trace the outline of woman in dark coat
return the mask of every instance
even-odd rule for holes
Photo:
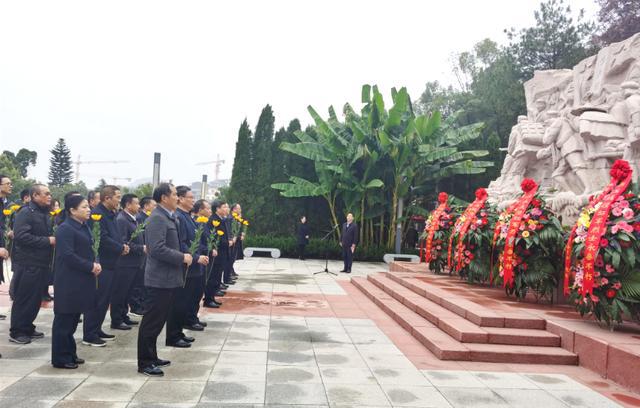
[[[307,224],[306,216],[302,215],[300,219],[300,222],[297,227],[296,234],[298,249],[299,260],[305,260],[305,249],[309,242],[310,230]]]
[[[56,245],[54,290],[55,288],[54,318],[52,330],[52,365],[57,368],[75,369],[85,361],[77,357],[74,335],[81,314],[94,308],[96,300],[96,279],[101,271],[101,265],[96,263],[92,247],[92,238],[90,229],[86,223],[90,217],[91,211],[87,201],[84,197],[75,195],[67,198],[65,202],[66,220],[56,229]]]

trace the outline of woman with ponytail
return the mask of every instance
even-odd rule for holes
[[[86,223],[89,219],[91,212],[88,202],[84,197],[77,195],[70,195],[65,200],[65,221],[59,225],[56,231],[55,277],[54,284],[56,298],[54,304],[54,318],[52,330],[52,365],[57,368],[74,369],[85,361],[77,357],[74,335],[81,314],[94,308],[96,301],[96,277],[101,273],[101,266],[96,261],[92,247],[92,235]]]

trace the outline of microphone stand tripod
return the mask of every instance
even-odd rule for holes
[[[323,271],[314,272],[313,275],[316,275],[321,273],[325,273],[330,274],[334,276],[337,276],[337,274],[332,272],[328,270],[328,265],[329,249],[325,250],[325,267]],[[340,226],[337,223],[336,225],[332,227],[330,231],[321,239],[321,241],[325,241],[326,240],[331,236],[336,228]]]

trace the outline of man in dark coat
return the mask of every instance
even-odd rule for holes
[[[231,241],[229,239],[230,235],[227,222],[224,220],[229,211],[229,207],[227,203],[221,200],[215,200],[212,205],[214,213],[207,224],[202,239],[203,243],[206,242],[206,238],[210,233],[214,221],[220,224],[215,228],[223,233],[218,242],[217,256],[214,257],[212,270],[208,280],[206,283],[203,306],[209,308],[219,308],[221,303],[217,302],[215,297],[223,297],[226,293],[222,288],[222,278],[225,266],[228,265]]]
[[[132,314],[139,316],[144,315],[145,309],[145,295],[146,291],[144,285],[144,271],[146,263],[146,253],[142,255],[141,267],[137,274],[127,300]],[[156,207],[156,202],[150,197],[143,197],[140,201],[141,211],[139,211],[136,217],[138,224],[145,224],[148,218]],[[140,235],[144,244],[144,234]]]
[[[182,332],[182,328],[194,331],[203,331],[204,328],[197,319],[193,319],[191,312],[193,303],[199,302],[203,289],[203,271],[209,260],[207,256],[201,253],[202,248],[199,241],[194,255],[194,261],[186,273],[186,281],[184,287],[176,290],[175,301],[169,319],[173,321],[171,325],[176,330],[172,333],[167,333],[167,345],[178,347],[185,346],[184,341],[191,343],[195,340],[193,337],[187,336]],[[189,253],[191,245],[196,238],[198,228],[204,229],[204,224],[208,222],[208,218],[204,219],[205,223],[199,224],[190,216],[194,205],[194,194],[188,186],[177,186],[178,204],[177,214],[179,222],[180,245],[182,253]]]
[[[30,343],[31,339],[44,337],[44,333],[36,331],[33,323],[40,309],[42,284],[49,271],[55,240],[49,211],[51,203],[51,194],[47,186],[36,184],[30,189],[31,202],[16,215],[14,223],[14,247],[12,257],[14,271],[16,271],[14,291],[14,299],[11,311],[10,341],[20,344]]]
[[[351,273],[354,252],[358,243],[358,226],[353,221],[353,215],[349,213],[345,222],[342,227],[341,241],[340,244],[342,249],[344,264],[344,269],[339,272]]]
[[[310,230],[307,224],[306,216],[302,215],[300,219],[300,223],[297,228],[296,234],[296,238],[298,247],[298,254],[300,260],[305,260],[305,247],[308,245],[310,236]]]
[[[176,214],[178,199],[176,189],[172,184],[162,183],[154,190],[153,197],[158,205],[149,218],[145,230],[145,235],[148,252],[145,274],[145,283],[148,293],[148,309],[141,322],[138,334],[138,372],[148,376],[159,377],[165,375],[160,368],[170,365],[169,361],[159,359],[157,353],[157,339],[167,321],[174,299],[176,289],[182,287],[184,282],[184,269],[183,265],[190,266],[193,260],[191,255],[180,250],[180,241]],[[175,327],[167,327],[167,333],[173,332]]]
[[[93,221],[100,223],[100,236],[99,259],[102,269],[98,279],[98,286],[96,308],[84,314],[83,331],[83,344],[96,347],[102,347],[106,345],[105,341],[113,340],[116,336],[103,332],[102,327],[110,302],[116,265],[120,256],[129,254],[129,247],[123,240],[116,222],[116,212],[120,205],[121,193],[117,186],[108,185],[103,187],[100,193],[101,202],[93,211],[92,216],[97,215],[101,216],[100,221]]]
[[[126,194],[122,196],[120,204],[122,210],[116,217],[116,222],[123,241],[129,246],[129,253],[118,258],[112,292],[110,313],[111,317],[111,328],[118,330],[130,330],[132,325],[137,325],[138,322],[131,320],[128,315],[128,309],[127,298],[136,277],[141,267],[145,250],[143,238],[136,217],[140,208],[138,197],[133,194]],[[134,233],[138,235],[133,236]]]

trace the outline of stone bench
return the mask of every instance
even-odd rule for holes
[[[420,263],[420,259],[418,255],[408,254],[385,254],[383,257],[383,261],[388,264],[389,264],[397,260],[404,261],[406,261],[414,263]]]
[[[243,250],[243,253],[245,257],[252,257],[255,251],[256,252],[268,252],[272,258],[280,258],[281,254],[280,250],[276,248],[264,248],[252,247],[248,247]]]

